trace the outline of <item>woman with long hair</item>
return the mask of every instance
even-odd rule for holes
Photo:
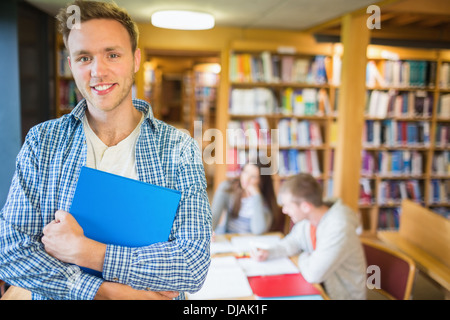
[[[270,231],[282,231],[283,225],[283,219],[280,208],[277,203],[271,176],[262,174],[260,169],[266,166],[258,162],[256,164],[248,163],[242,168],[241,175],[235,179],[222,182],[215,194],[211,206],[213,218],[213,229],[217,233],[242,233],[261,234]]]

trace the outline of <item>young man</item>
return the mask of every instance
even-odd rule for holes
[[[67,21],[73,13],[63,9],[57,17],[70,55],[68,59],[76,84],[84,98],[71,113],[58,119],[45,122],[31,129],[17,158],[16,169],[6,204],[0,213],[0,278],[11,284],[31,290],[33,299],[161,299],[184,298],[184,291],[194,292],[200,289],[205,279],[210,260],[209,247],[211,236],[211,213],[207,196],[203,165],[198,147],[192,138],[154,118],[150,107],[146,102],[132,99],[131,90],[135,73],[139,67],[141,56],[137,47],[138,29],[126,12],[114,4],[90,1],[75,1],[81,13],[81,27],[69,29]],[[84,165],[142,181],[182,191],[182,197],[168,241],[138,248],[132,248],[100,243],[85,237],[81,228],[69,211],[80,171]],[[78,265],[103,272],[103,278],[96,277],[82,271]]]
[[[366,264],[363,249],[356,233],[357,223],[357,215],[339,201],[329,208],[322,200],[322,190],[320,185],[311,175],[301,173],[285,181],[280,188],[279,196],[283,213],[289,215],[295,225],[289,234],[277,245],[269,250],[258,249],[252,255],[260,261],[272,258],[292,256],[300,253],[298,260],[298,264],[300,271],[306,280],[311,283],[322,283],[330,299],[365,299],[366,291]]]

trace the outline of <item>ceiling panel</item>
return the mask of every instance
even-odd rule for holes
[[[259,28],[304,30],[337,17],[345,13],[356,10],[377,2],[373,0],[177,0],[173,1],[161,0],[115,0],[117,4],[127,9],[135,20],[142,23],[148,23],[153,12],[163,9],[175,9],[196,10],[208,12],[215,16],[217,26],[246,28]],[[59,8],[66,4],[68,0],[26,0],[28,2],[54,16]]]

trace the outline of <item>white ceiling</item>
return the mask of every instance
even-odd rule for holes
[[[264,28],[275,29],[304,30],[321,24],[349,12],[363,8],[378,2],[373,0],[176,0],[172,1],[164,0],[114,0],[118,5],[125,8],[138,23],[149,23],[151,15],[155,11],[163,9],[196,10],[211,13],[216,17],[216,26],[247,28]],[[64,7],[68,0],[26,0],[31,4],[54,16],[60,7]]]

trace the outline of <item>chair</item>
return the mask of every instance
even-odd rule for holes
[[[411,299],[411,294],[416,272],[416,266],[414,261],[409,257],[402,253],[374,240],[366,238],[360,238],[363,246],[368,267],[372,265],[378,266],[380,270],[380,288],[373,288],[379,293],[391,300],[407,300]]]
[[[0,280],[0,297],[4,295],[6,287],[6,283],[2,280]]]

